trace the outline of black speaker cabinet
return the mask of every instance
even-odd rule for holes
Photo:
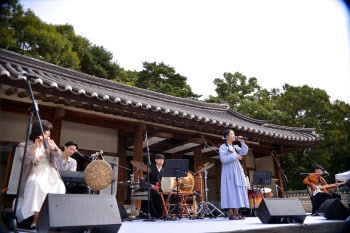
[[[349,217],[350,213],[350,211],[343,205],[339,199],[328,199],[321,205],[317,211],[317,215],[318,214],[330,220],[345,220]]]
[[[44,202],[40,212],[37,224],[37,232],[81,232],[89,230],[93,232],[118,232],[121,225],[120,215],[115,197],[110,195],[97,195],[75,194],[48,194]]]
[[[302,205],[298,199],[288,198],[264,198],[261,202],[259,207],[257,211],[257,215],[262,223],[289,223],[294,222],[303,223],[306,217],[306,213]]]

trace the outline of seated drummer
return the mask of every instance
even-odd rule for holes
[[[77,161],[70,157],[76,152],[74,151],[78,149],[78,144],[73,141],[69,141],[65,143],[64,150],[61,157],[55,157],[56,164],[59,171],[76,171],[77,167]],[[76,183],[64,182],[64,183],[66,187],[66,193],[84,194],[88,194],[88,189],[86,185],[82,183]]]
[[[151,170],[149,174],[149,179],[151,191],[150,209],[150,213],[151,217],[161,218],[162,216],[163,211],[164,207],[161,198],[160,193],[159,195],[156,191],[157,189],[156,182],[160,183],[159,184],[159,192],[161,192],[161,182],[163,175],[164,170],[162,167],[164,163],[165,157],[161,154],[157,154],[155,157],[155,161],[156,165],[151,167]],[[141,207],[141,211],[142,211],[147,214],[148,212],[148,205],[147,201],[142,201]],[[147,180],[147,176],[145,180],[146,182]]]

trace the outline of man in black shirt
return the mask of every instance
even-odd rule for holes
[[[151,191],[150,198],[150,213],[151,217],[154,217],[161,218],[163,211],[164,207],[161,198],[160,194],[156,191],[157,189],[156,183],[158,182],[159,186],[159,192],[161,192],[161,183],[163,175],[164,170],[162,167],[164,163],[165,157],[161,154],[156,154],[155,159],[156,165],[151,167],[150,170],[149,175],[149,179]],[[144,213],[148,213],[148,205],[147,201],[143,201],[142,200],[141,209]],[[146,182],[147,180],[147,176],[145,180]]]

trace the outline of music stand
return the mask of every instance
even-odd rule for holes
[[[187,215],[188,215],[191,220],[191,217],[187,210],[180,205],[179,202],[179,185],[178,178],[187,177],[188,168],[189,164],[189,160],[187,159],[167,159],[165,163],[164,168],[164,172],[163,177],[176,177],[177,187],[177,192],[176,196],[177,202],[176,204],[168,215],[172,214],[174,210],[177,210],[176,217],[179,218],[180,207]],[[171,189],[170,191],[170,196],[171,194]],[[166,215],[165,220],[167,217]]]
[[[264,198],[266,197],[265,192],[264,184],[265,185],[271,185],[272,171],[254,171],[252,185],[253,193],[252,195],[254,207],[254,213],[256,213],[255,195],[253,194],[255,193],[253,185],[261,185],[260,186],[260,188],[258,187],[259,190],[261,190],[261,186],[263,187],[264,197]]]
[[[253,183],[252,181],[253,186],[254,184],[262,186],[262,187],[264,190],[264,198],[265,196],[265,192],[264,185],[271,185],[272,171],[254,171],[253,178]]]

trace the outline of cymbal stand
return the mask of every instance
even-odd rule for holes
[[[226,216],[220,209],[219,209],[214,205],[208,201],[208,193],[209,189],[207,187],[207,178],[208,172],[206,168],[204,170],[204,179],[205,197],[205,203],[202,198],[202,200],[200,204],[201,206],[195,217],[196,218],[200,215],[199,219],[204,217],[204,215],[210,215],[213,217],[215,217],[213,213],[216,209],[220,214],[219,216],[227,217]],[[209,208],[210,205],[213,209],[211,211]]]
[[[134,209],[141,213],[142,214],[146,216],[148,215],[146,214],[136,207],[134,205],[134,194],[135,190],[140,189],[139,178],[137,182],[134,182],[134,177],[135,175],[141,167],[143,165],[141,164],[137,169],[134,174],[132,174],[130,175],[131,179],[130,177],[131,199],[131,206],[127,208],[127,210],[130,209],[130,214],[128,219],[126,220],[132,221],[133,211]]]

